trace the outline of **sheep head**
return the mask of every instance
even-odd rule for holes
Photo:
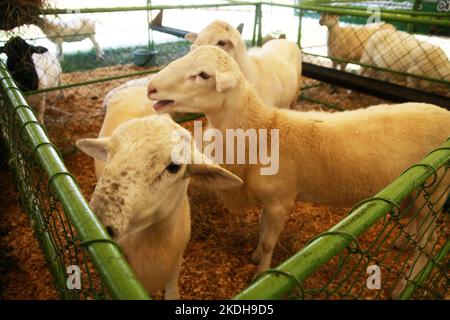
[[[339,20],[339,16],[337,15],[325,13],[321,13],[320,19],[319,22],[320,25],[330,27],[338,24]]]
[[[214,112],[223,105],[230,91],[238,88],[241,82],[245,81],[238,65],[226,52],[214,46],[206,45],[197,48],[185,56],[171,63],[152,78],[149,83],[148,90],[148,97],[152,100],[156,101],[153,107],[159,113],[166,113],[174,111],[185,112]]]
[[[31,55],[35,53],[42,54],[48,51],[48,49],[44,47],[40,46],[35,46],[28,44],[25,40],[20,37],[14,37],[6,42],[5,46],[0,47],[0,53],[5,53],[8,57],[8,59],[15,59],[22,60],[28,57],[31,59]]]
[[[76,146],[87,154],[100,160],[106,161],[103,175],[98,182],[91,199],[90,205],[105,225],[110,235],[120,240],[128,236],[144,230],[152,225],[165,221],[178,211],[177,208],[186,196],[186,192],[190,176],[196,176],[200,181],[204,180],[210,185],[223,188],[241,185],[241,180],[204,156],[194,145],[191,141],[189,132],[174,122],[167,116],[154,115],[146,117],[128,121],[117,128],[109,138],[83,139],[77,141]],[[180,150],[190,153],[195,161],[184,161],[183,155],[178,154]],[[180,149],[186,142],[190,147],[186,149]]]
[[[195,49],[199,46],[208,45],[213,45],[218,47],[224,50],[231,56],[236,59],[236,58],[245,48],[245,43],[242,38],[239,30],[233,27],[227,23],[223,21],[216,20],[207,26],[203,29],[198,34],[194,33],[188,33],[184,38],[192,43],[191,49]]]

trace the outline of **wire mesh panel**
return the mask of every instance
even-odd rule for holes
[[[374,1],[364,1],[357,5],[334,2],[316,3],[308,2],[300,12],[302,18],[301,43],[306,61],[310,61],[330,67],[357,73],[363,76],[378,79],[445,96],[449,96],[450,80],[450,41],[446,32],[450,22],[448,13],[442,12],[426,12],[416,11],[411,15],[412,9],[395,9],[396,2],[390,5],[386,2]],[[315,28],[313,34],[310,28]]]
[[[388,298],[405,299],[448,299],[449,281],[449,243],[450,179],[450,141],[433,151],[419,163],[414,165],[407,170],[396,180],[372,198],[362,201],[351,210],[349,216],[329,230],[316,236],[300,251],[277,268],[263,273],[254,284],[236,297],[240,299],[279,298],[283,296],[298,299],[384,299]]]
[[[1,84],[0,91],[1,115],[0,120],[1,138],[6,150],[7,162],[14,174],[16,185],[20,192],[20,203],[24,211],[28,213],[36,235],[46,256],[49,267],[54,277],[56,286],[61,297],[67,299],[104,299],[109,297],[118,298],[147,298],[146,293],[134,276],[115,245],[107,235],[103,228],[88,207],[79,190],[73,177],[65,168],[57,149],[48,139],[42,126],[36,119],[32,110],[28,105],[4,65],[0,63],[0,74]]]

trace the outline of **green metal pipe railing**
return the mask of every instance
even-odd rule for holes
[[[418,11],[403,9],[397,9],[377,8],[382,12],[397,14],[410,15],[428,16],[433,17],[443,17],[445,18],[450,16],[450,13],[440,12],[436,12]],[[314,5],[318,7],[329,8],[338,8],[342,9],[351,10],[366,11],[368,7],[358,6],[336,5],[327,5],[326,1],[325,3],[320,2],[318,3],[314,1],[306,1],[302,4],[309,4]]]
[[[75,180],[67,170],[56,148],[52,145],[41,124],[37,120],[3,63],[0,63],[1,92],[5,101],[4,105],[10,108],[9,112],[16,115],[17,126],[23,128],[24,133],[30,142],[30,149],[34,151],[34,155],[38,163],[49,179],[48,183],[61,203],[66,215],[76,230],[81,243],[86,249],[107,288],[114,299],[149,299],[147,292],[136,278],[133,272],[123,257],[118,247],[109,237],[101,223],[89,207],[80,190]],[[44,241],[49,245],[50,241]]]
[[[300,3],[299,5],[281,4],[283,3],[269,2],[262,1],[257,3],[265,5],[282,7],[296,9],[300,9],[320,12],[333,13],[340,15],[348,15],[360,17],[371,17],[373,13],[360,10],[346,9],[342,9],[337,6],[322,6],[313,4],[305,3]],[[408,14],[390,13],[388,9],[384,11],[380,12],[380,16],[381,20],[388,21],[392,21],[430,25],[434,25],[439,26],[450,27],[450,19],[446,20],[442,19],[426,17],[422,18],[420,16],[420,12],[416,12]],[[234,2],[237,4],[238,2]]]
[[[363,67],[372,69],[386,72],[403,76],[416,78],[424,80],[427,80],[431,82],[441,83],[443,84],[450,85],[450,81],[445,80],[443,79],[433,78],[426,76],[413,74],[405,72],[395,70],[362,63],[358,61],[355,61],[333,57],[317,54],[306,52],[302,52],[303,54],[312,56],[317,57],[326,58],[335,61],[349,63],[359,65]]]
[[[365,232],[378,221],[387,215],[393,207],[393,203],[399,204],[406,197],[422,185],[441,167],[450,161],[450,138],[443,146],[430,152],[422,161],[406,170],[402,175],[372,198],[357,204],[348,216],[321,236],[318,237],[293,256],[276,268],[279,273],[268,273],[262,276],[255,282],[234,298],[236,299],[278,299],[293,289],[306,279],[319,268],[351,244],[353,240]],[[419,273],[419,280],[423,281],[427,272],[429,273],[432,266],[428,266]],[[413,289],[410,284],[403,292],[401,298],[410,297]],[[438,255],[446,256],[449,252],[450,247],[447,243]],[[343,234],[352,235],[347,237]]]
[[[23,93],[27,96],[35,94],[54,91],[59,90],[72,88],[87,85],[95,84],[108,81],[121,79],[126,78],[134,77],[135,76],[146,75],[159,72],[162,69],[153,69],[151,70],[142,71],[129,74],[126,74],[108,77],[85,81],[74,83],[63,85],[47,88],[35,90],[31,90]]]
[[[214,8],[221,7],[244,6],[254,6],[256,2],[241,2],[237,3],[217,3],[199,4],[177,5],[160,5],[142,6],[120,7],[108,7],[86,8],[75,9],[77,13],[109,13],[113,12],[136,11],[159,10],[184,9],[193,9]],[[43,9],[41,14],[73,14],[75,10],[53,8],[55,9]]]

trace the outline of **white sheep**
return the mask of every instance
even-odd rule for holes
[[[395,30],[384,30],[376,33],[369,38],[360,61],[361,63],[374,66],[421,76],[450,81],[450,62],[446,54],[440,47],[418,39],[414,36],[406,32]],[[407,85],[415,87],[425,87],[430,81],[422,80],[409,76],[406,79]],[[385,74],[383,72],[361,68],[361,74],[365,76],[379,76]],[[390,78],[394,78],[403,82],[405,81],[405,76],[397,75],[388,73]]]
[[[327,42],[328,50],[328,56],[335,58],[357,62],[361,59],[365,45],[370,36],[376,32],[383,29],[396,29],[393,25],[385,23],[375,23],[362,26],[339,26],[339,16],[337,15],[326,13],[321,13],[319,24],[328,28]],[[339,66],[341,70],[345,70],[348,63],[332,60],[332,65],[335,69]]]
[[[0,53],[4,53],[8,56],[7,63],[7,68],[18,85],[23,92],[54,87],[60,84],[61,67],[57,58],[53,55],[44,47],[29,45],[26,41],[19,37],[13,37],[2,47],[0,47]],[[32,106],[37,107],[39,121],[44,122],[44,117],[46,106],[46,92],[27,96],[27,102]]]
[[[106,107],[105,106],[106,112],[98,137],[101,138],[109,137],[116,128],[123,123],[132,119],[141,118],[155,113],[152,102],[147,97],[147,86],[141,86],[136,86],[126,87],[119,91],[114,92],[109,98]],[[97,180],[99,180],[103,173],[105,163],[101,160],[95,159],[95,171]]]
[[[296,106],[301,86],[301,69],[302,65],[301,52],[297,45],[293,42],[281,39],[273,40],[268,42],[260,48],[256,48],[248,52],[245,43],[238,30],[234,28],[227,23],[222,21],[214,21],[206,27],[198,34],[194,33],[190,33],[185,36],[187,40],[193,43],[193,48],[203,45],[216,45],[224,50],[236,60],[245,76],[248,81],[254,85],[257,93],[270,105],[282,108],[292,108]]]
[[[90,204],[109,232],[119,243],[127,259],[148,292],[165,288],[165,299],[179,299],[178,279],[183,253],[190,237],[190,213],[187,190],[191,175],[217,188],[237,187],[243,183],[240,179],[203,156],[196,148],[192,149],[195,157],[203,160],[197,164],[186,164],[174,162],[172,158],[172,151],[178,140],[172,139],[175,131],[182,137],[190,138],[189,132],[174,122],[168,117],[155,115],[129,121],[118,127],[109,138],[85,139],[77,141],[77,147],[93,157],[106,162],[105,171],[94,191]]]
[[[62,46],[63,42],[74,42],[81,41],[87,38],[89,38],[94,46],[95,47],[97,59],[104,59],[104,53],[96,39],[96,24],[94,20],[87,18],[74,19],[70,21],[52,21],[44,17],[45,18],[38,18],[36,24],[48,38],[51,41],[57,46],[59,60],[63,60],[63,51]]]
[[[154,74],[150,74],[150,75],[141,78],[135,79],[130,80],[114,88],[108,92],[105,96],[103,101],[102,108],[103,110],[107,111],[107,107],[109,103],[109,101],[114,94],[124,89],[129,87],[140,86],[148,86],[148,83],[153,75]]]
[[[176,112],[204,112],[210,127],[218,129],[225,135],[228,129],[278,129],[278,136],[269,134],[268,153],[279,155],[278,170],[275,175],[262,175],[260,170],[266,166],[261,159],[255,164],[226,164],[222,166],[244,180],[244,185],[240,188],[218,194],[228,206],[240,209],[256,200],[262,204],[263,210],[260,219],[260,240],[251,260],[259,262],[258,273],[270,267],[272,254],[287,216],[297,199],[312,202],[337,206],[351,206],[361,200],[372,196],[392,181],[407,168],[421,159],[432,149],[441,145],[450,135],[450,112],[437,106],[420,103],[408,103],[396,105],[381,105],[358,110],[339,113],[303,112],[279,109],[268,106],[258,97],[252,85],[247,82],[235,61],[223,51],[214,46],[204,46],[198,48],[179,60],[173,62],[153,77],[149,84],[149,98],[155,101],[154,108],[159,113]],[[420,238],[419,245],[426,248],[432,241],[424,245],[434,227],[426,228],[435,221],[428,221],[420,227],[408,225],[409,233]],[[441,208],[446,196],[436,199],[443,191],[433,193],[435,208]],[[422,261],[411,270],[412,277],[422,268],[425,259],[422,255]],[[439,187],[444,189],[450,183],[448,175]],[[416,199],[415,208],[421,208],[424,199]],[[255,149],[246,151],[255,154]]]

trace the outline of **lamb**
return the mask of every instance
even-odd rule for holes
[[[379,30],[388,29],[396,29],[393,25],[385,23],[376,23],[363,26],[347,26],[343,27],[339,26],[339,16],[322,12],[319,24],[328,28],[327,44],[328,48],[328,56],[339,59],[353,61],[357,62],[361,59],[365,45],[370,36]],[[332,65],[335,70],[339,66],[341,70],[345,70],[348,62],[343,62],[332,60]]]
[[[77,140],[77,147],[93,157],[106,162],[105,170],[93,193],[90,205],[106,227],[107,231],[117,240],[131,266],[144,286],[150,292],[165,288],[165,299],[179,299],[178,279],[183,253],[190,237],[190,211],[187,193],[188,184],[191,176],[219,188],[238,187],[243,181],[203,156],[194,146],[192,150],[194,156],[202,160],[195,164],[189,164],[174,162],[171,153],[178,140],[171,139],[175,131],[181,139],[190,139],[189,132],[165,116],[154,115],[138,119],[131,120],[119,126],[108,138]]]
[[[8,56],[7,63],[7,68],[18,85],[23,92],[40,89],[44,89],[54,87],[60,85],[60,77],[62,70],[58,60],[45,47],[29,45],[26,41],[19,37],[13,37],[2,47],[0,47],[0,53],[4,53]],[[27,100],[30,105],[37,107],[38,115],[38,120],[43,123],[46,106],[46,92],[28,96]]]
[[[269,33],[264,36],[262,40],[262,45],[263,45],[268,42],[275,39],[286,39],[286,34],[282,33],[278,34],[273,34]]]
[[[444,51],[439,47],[428,42],[420,40],[406,32],[394,30],[383,30],[370,37],[367,43],[361,58],[361,63],[421,76],[450,81],[450,62]],[[429,81],[423,80],[419,80],[415,77],[407,76],[406,80],[407,86],[418,87],[424,87],[429,84]],[[377,71],[371,71],[367,68],[362,68],[360,73],[364,76],[374,76],[374,72],[378,73],[378,77],[384,73]],[[405,82],[405,77],[396,75],[389,73],[389,77],[393,77],[402,82]]]
[[[152,102],[147,97],[147,86],[141,86],[135,86],[127,87],[119,91],[113,93],[110,97],[107,104],[105,117],[98,137],[101,138],[109,137],[116,128],[123,123],[132,119],[141,118],[155,113]],[[97,180],[99,180],[102,176],[105,164],[102,160],[95,159],[95,171]]]
[[[113,95],[114,95],[118,92],[121,91],[126,88],[137,86],[143,86],[147,87],[149,81],[153,75],[154,74],[150,74],[149,76],[144,77],[130,80],[114,88],[105,95],[103,102],[102,109],[107,112],[107,106],[108,108],[109,101]]]
[[[268,42],[260,48],[247,52],[245,43],[238,31],[227,23],[222,21],[214,21],[206,27],[198,34],[194,33],[190,33],[185,36],[187,40],[193,43],[192,48],[203,45],[216,45],[224,50],[236,60],[248,81],[255,86],[256,92],[270,105],[282,108],[295,107],[300,93],[301,83],[301,69],[302,65],[301,56],[301,51],[295,43],[282,39],[273,40]]]
[[[358,110],[339,113],[307,112],[279,109],[268,106],[258,96],[250,83],[245,78],[236,62],[222,50],[214,46],[204,46],[196,49],[184,57],[171,63],[150,80],[148,91],[149,98],[155,101],[154,108],[158,113],[167,113],[171,111],[205,113],[209,126],[223,133],[231,129],[277,129],[268,136],[268,142],[259,145],[268,145],[268,154],[278,153],[278,171],[272,175],[262,175],[261,170],[266,166],[260,158],[256,164],[239,164],[227,163],[222,166],[244,180],[242,187],[217,194],[228,207],[242,209],[244,204],[252,205],[256,201],[262,204],[263,208],[260,220],[260,236],[258,245],[251,258],[259,265],[256,271],[261,272],[270,267],[272,254],[287,216],[297,199],[305,201],[344,207],[351,206],[363,199],[372,196],[392,181],[407,168],[421,159],[430,150],[441,145],[450,135],[450,112],[437,106],[420,103],[407,103],[395,105],[380,105]],[[408,226],[411,235],[421,238],[418,242],[423,248],[427,239],[434,236],[434,227],[424,228],[435,223],[426,219],[426,223]],[[448,175],[440,185],[442,190],[434,192],[433,196],[442,195],[450,182]],[[422,259],[410,272],[412,277],[418,273],[425,263]],[[436,208],[441,208],[445,196],[435,200]],[[247,146],[246,154],[258,153]],[[420,198],[415,203],[416,208],[421,208],[422,203]],[[382,137],[389,131],[389,139]]]
[[[87,18],[76,19],[69,21],[52,21],[46,18],[38,18],[36,24],[48,38],[51,41],[57,46],[59,60],[63,60],[63,51],[62,46],[63,42],[74,42],[81,41],[87,38],[89,38],[94,46],[96,51],[96,55],[99,60],[104,58],[104,53],[96,39],[96,25],[94,20]]]

